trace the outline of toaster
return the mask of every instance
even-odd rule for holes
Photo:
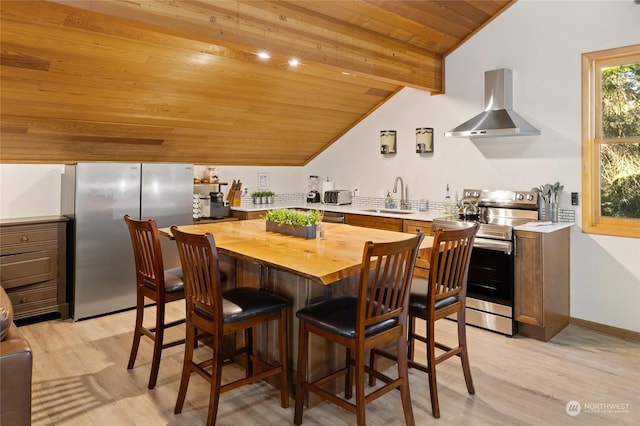
[[[351,204],[352,200],[352,196],[351,191],[345,190],[329,190],[324,192],[324,204],[342,205]]]

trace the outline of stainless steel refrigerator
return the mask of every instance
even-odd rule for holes
[[[193,164],[86,163],[66,166],[62,179],[62,214],[71,218],[69,226],[69,296],[72,300],[72,317],[76,320],[100,315],[134,307],[136,303],[136,284],[133,251],[127,227],[123,219],[125,213],[136,219],[156,219],[159,228],[192,223]],[[175,244],[167,238],[161,238],[165,268],[179,266],[179,260]]]

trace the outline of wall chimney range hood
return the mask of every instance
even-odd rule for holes
[[[508,69],[498,69],[485,72],[485,110],[481,113],[451,130],[445,133],[445,137],[465,137],[469,138],[537,135],[541,134],[540,130],[536,129],[513,110],[512,70]]]

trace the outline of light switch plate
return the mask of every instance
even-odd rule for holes
[[[571,192],[571,205],[576,206],[579,204],[578,199],[578,193],[576,192]]]

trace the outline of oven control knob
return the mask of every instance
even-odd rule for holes
[[[534,197],[533,194],[528,194],[527,196],[527,200],[529,201],[533,201]]]
[[[520,193],[518,193],[516,197],[518,201],[522,201],[524,199],[524,195]]]

